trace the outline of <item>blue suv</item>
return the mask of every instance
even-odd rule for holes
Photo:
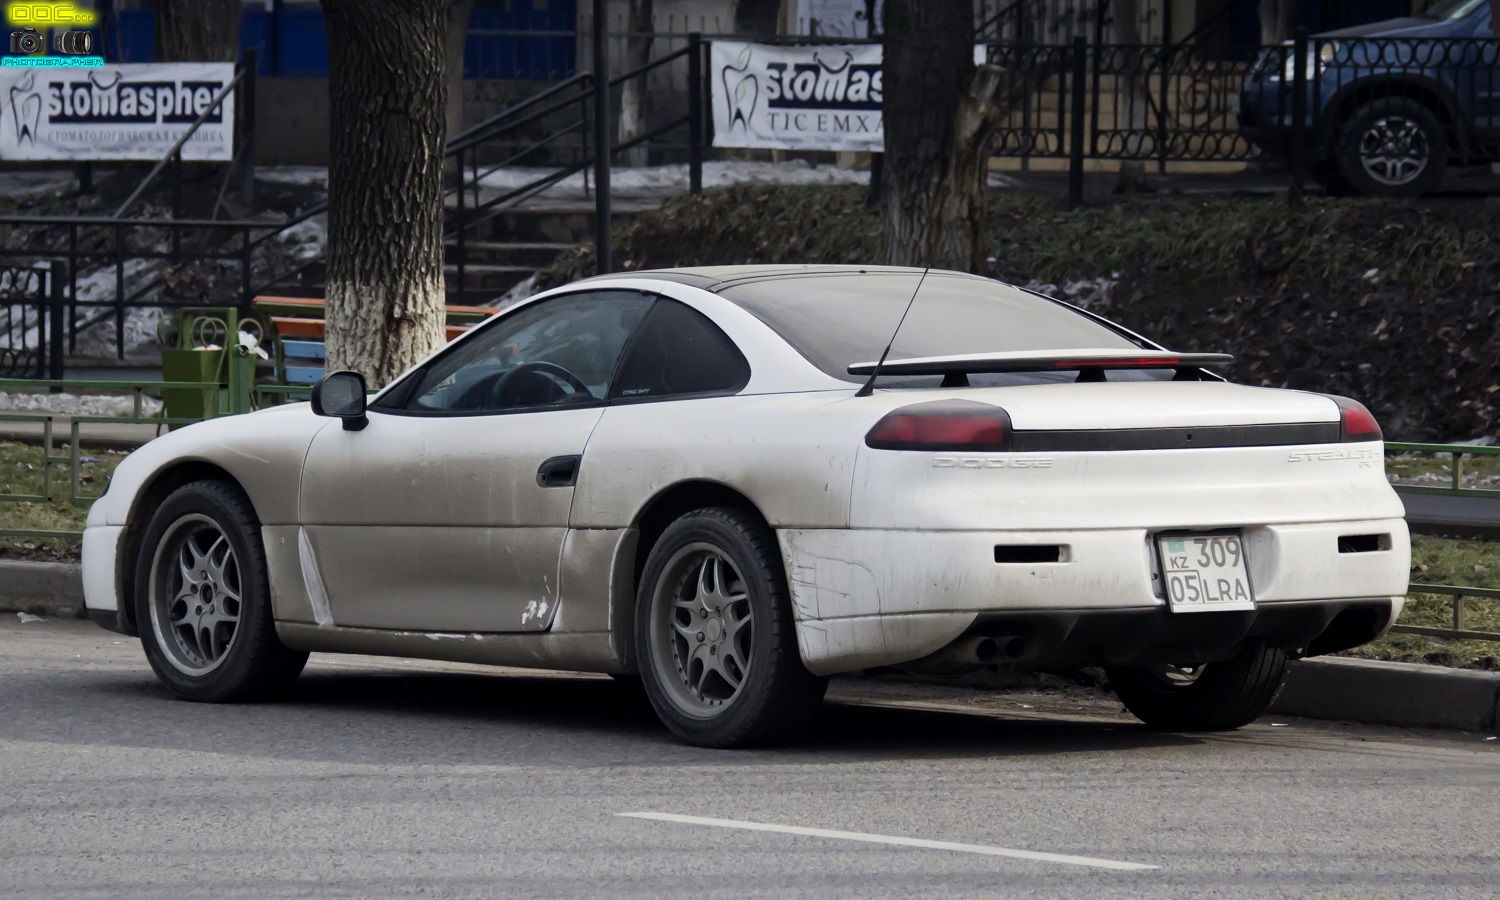
[[[1418,196],[1436,188],[1449,164],[1470,165],[1500,161],[1500,73],[1490,0],[1441,0],[1425,16],[1395,19],[1316,35],[1309,42],[1305,62],[1306,91],[1305,152],[1311,173],[1331,190],[1347,190],[1374,196]],[[1294,138],[1293,95],[1297,64],[1291,43],[1263,55],[1246,80],[1241,97],[1241,131],[1253,143],[1274,155],[1287,153]]]

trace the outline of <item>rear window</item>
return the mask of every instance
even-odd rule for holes
[[[932,273],[927,276],[893,344],[889,359],[896,359],[1025,350],[1132,349],[1140,345],[1116,331],[1060,305],[997,282],[958,275]],[[882,274],[873,273],[767,279],[724,288],[720,294],[757,316],[825,373],[856,384],[866,378],[847,373],[848,365],[878,360],[919,283],[920,273]],[[1041,380],[1074,380],[1074,373],[1045,373],[1041,375],[972,376],[973,383],[1023,383]],[[925,385],[930,379],[907,379]]]

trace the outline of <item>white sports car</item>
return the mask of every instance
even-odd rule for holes
[[[369,399],[356,373],[329,373],[307,403],[205,422],[154,440],[126,458],[89,516],[83,549],[86,603],[99,625],[141,637],[152,668],[177,696],[220,702],[275,692],[297,676],[310,651],[376,654],[638,675],[666,727],[689,743],[729,747],[789,738],[815,715],[829,675],[890,667],[940,674],[991,665],[1032,671],[1102,666],[1125,705],[1149,725],[1173,729],[1229,729],[1255,720],[1276,693],[1288,659],[1349,649],[1383,634],[1401,610],[1411,551],[1401,503],[1384,478],[1381,431],[1362,405],[1336,396],[1234,385],[1210,372],[1230,357],[1172,353],[1087,311],[992,280],[952,272],[825,266],[750,266],[643,272],[590,279],[545,293],[489,319]]]

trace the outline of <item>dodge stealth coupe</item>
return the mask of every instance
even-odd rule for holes
[[[683,741],[722,748],[789,739],[811,721],[831,675],[889,669],[943,674],[990,666],[1026,671],[1102,667],[1121,701],[1148,726],[1178,730],[1232,729],[1256,719],[1273,699],[1290,659],[1353,648],[1382,634],[1401,611],[1411,553],[1401,503],[1385,479],[1381,430],[1365,407],[1343,397],[1232,384],[1215,373],[1230,356],[1171,352],[1090,312],[989,279],[949,272],[877,267],[752,266],[669,270],[600,277],[552,290],[499,313],[370,397],[355,372],[330,372],[313,390],[312,401],[196,424],[151,442],[125,459],[90,514],[84,540],[85,600],[97,624],[141,639],[151,667],[173,694],[195,701],[229,701],[283,692],[313,652],[364,653],[638,676],[662,722]]]

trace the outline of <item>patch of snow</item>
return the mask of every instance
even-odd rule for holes
[[[0,391],[0,409],[11,411],[44,412],[69,416],[124,416],[133,414],[133,395],[79,395],[68,393],[57,394],[22,392],[9,393]],[[142,396],[141,410],[144,415],[151,416],[157,415],[162,409],[161,402],[148,396]]]
[[[514,286],[494,302],[493,306],[502,310],[514,305],[538,293],[537,289],[538,275],[534,274]]]
[[[125,311],[125,355],[127,360],[150,358],[159,350],[158,326],[163,316],[162,310],[152,307],[133,307]],[[114,359],[116,355],[116,319],[111,316],[79,334],[76,349],[69,355],[97,359]],[[105,266],[78,280],[77,297],[82,302],[112,301],[115,297],[116,275],[114,266]],[[123,275],[127,291],[142,279],[151,277],[162,265],[162,260],[137,258],[125,260]],[[79,318],[87,318],[98,314],[105,307],[81,307],[78,311]],[[151,291],[143,299],[152,300],[158,291]]]
[[[324,254],[327,243],[326,215],[319,215],[284,230],[276,238],[287,250],[292,257],[299,261],[305,261],[319,257]]]
[[[0,173],[0,193],[9,198],[19,200],[38,198],[70,190],[76,185],[76,179],[71,172],[64,173],[56,170],[41,170],[39,171],[16,171]]]
[[[1090,279],[1071,281],[1060,284],[1045,283],[1034,280],[1022,286],[1027,289],[1068,302],[1085,309],[1108,304],[1118,283],[1117,278],[1101,277]]]
[[[744,183],[798,185],[825,184],[869,184],[869,172],[830,165],[815,166],[803,160],[793,160],[779,163],[743,160],[705,162],[703,166],[703,185],[705,189]],[[610,176],[612,196],[619,198],[665,197],[686,192],[689,187],[689,167],[685,164],[641,167],[615,167]],[[484,175],[480,182],[483,188],[499,192],[517,189],[552,173],[555,169],[531,167],[510,167]],[[555,184],[534,196],[558,199],[580,199],[591,195],[593,188],[592,174],[578,173]]]
[[[328,171],[327,167],[307,166],[276,166],[272,167],[257,167],[255,173],[256,180],[292,185],[326,187],[328,179]]]
[[[17,616],[20,622],[24,624],[35,623],[44,621],[43,617],[23,612],[17,612]]]

